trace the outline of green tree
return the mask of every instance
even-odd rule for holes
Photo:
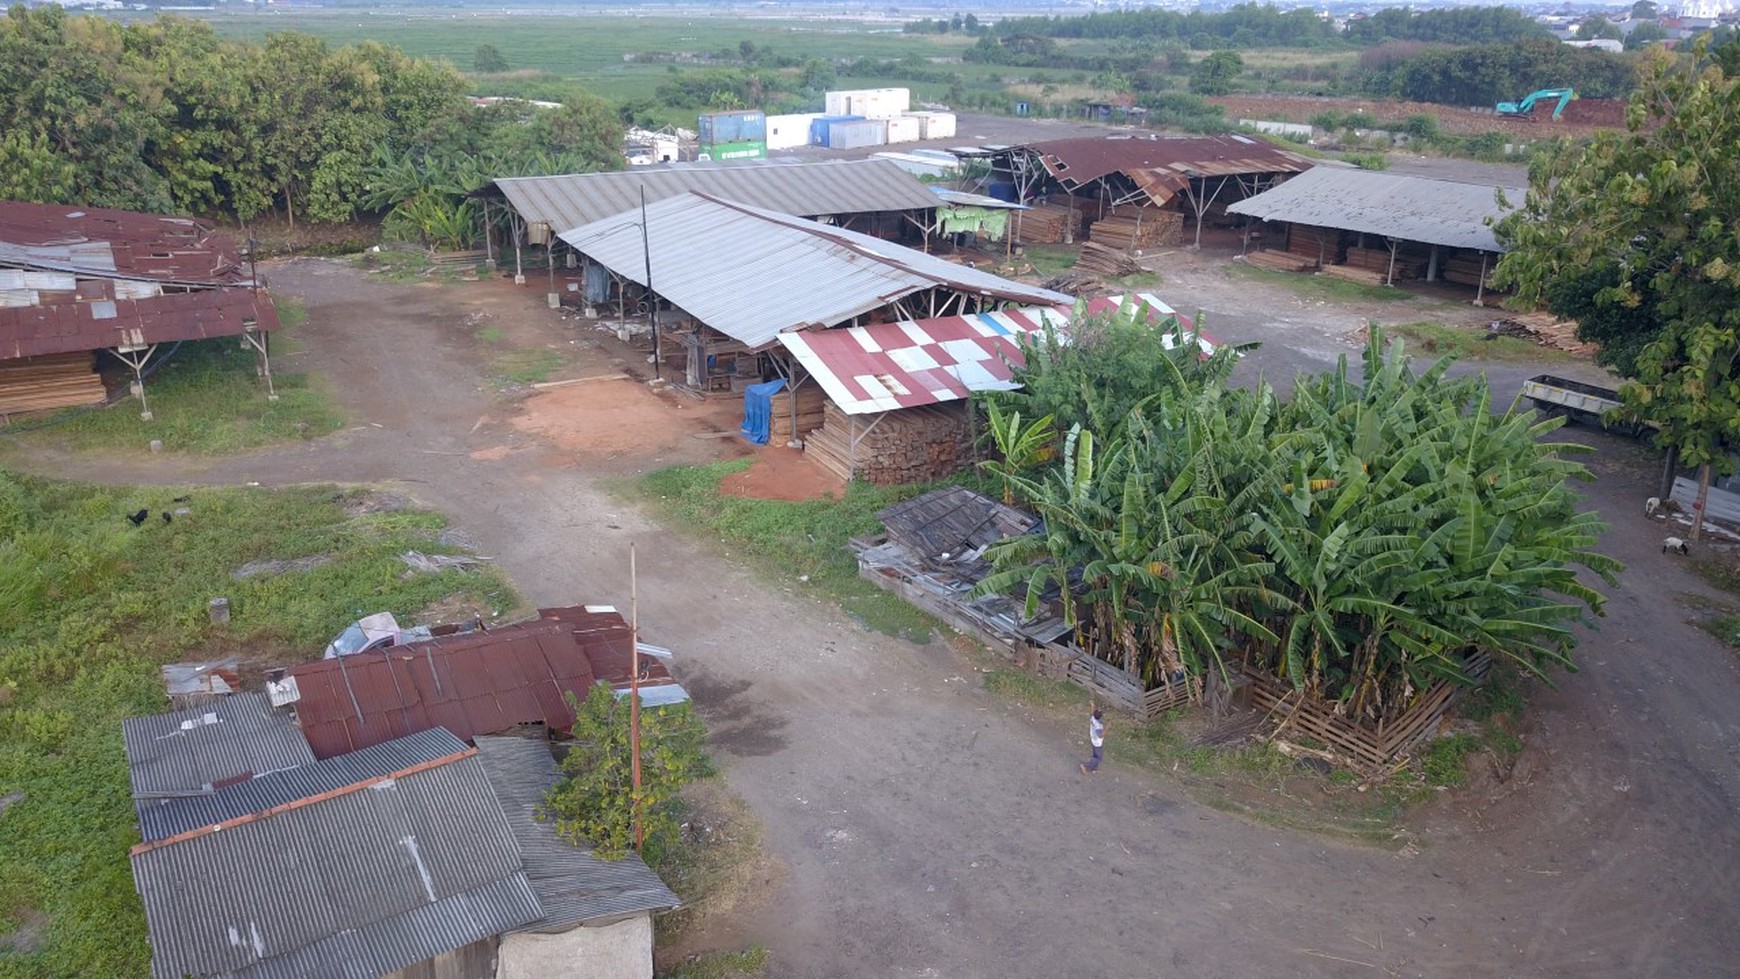
[[[642,707],[640,714],[641,787],[637,795],[633,785],[629,702],[602,684],[593,687],[583,702],[570,701],[576,712],[570,749],[561,766],[564,777],[547,795],[540,817],[554,822],[560,836],[572,843],[589,847],[602,859],[621,859],[635,847],[634,822],[637,805],[648,844],[656,848],[674,841],[679,827],[678,792],[691,781],[714,773],[704,750],[705,728],[688,703],[659,707]]]
[[[1635,25],[1629,33],[1625,35],[1624,45],[1627,50],[1636,50],[1650,44],[1668,39],[1668,31],[1658,23],[1651,21],[1645,21]]]
[[[1190,90],[1197,95],[1223,95],[1229,93],[1244,68],[1244,61],[1236,51],[1216,51],[1203,59],[1193,68],[1190,77]]]
[[[1732,472],[1731,447],[1740,443],[1740,244],[1731,227],[1740,203],[1740,109],[1735,80],[1699,47],[1693,64],[1673,59],[1667,52],[1652,52],[1644,67],[1642,85],[1630,104],[1625,133],[1601,133],[1581,152],[1563,152],[1533,167],[1526,202],[1497,228],[1509,251],[1497,268],[1498,282],[1516,286],[1521,302],[1565,303],[1552,289],[1562,276],[1606,275],[1613,283],[1593,290],[1592,304],[1622,310],[1654,309],[1637,317],[1637,328],[1650,333],[1626,343],[1635,378],[1620,389],[1630,415],[1660,424],[1657,442],[1699,469],[1699,517],[1711,475]],[[1701,535],[1701,518],[1693,525],[1693,539]]]
[[[507,72],[510,66],[507,60],[500,50],[493,44],[485,43],[477,46],[473,54],[473,66],[475,71],[481,74],[497,74]]]
[[[1655,0],[1636,0],[1631,9],[1630,15],[1632,20],[1641,21],[1655,21],[1659,16],[1659,8]]]
[[[1575,32],[1576,38],[1580,40],[1603,39],[1619,40],[1623,39],[1623,33],[1617,25],[1601,16],[1591,16],[1582,21],[1578,26]]]

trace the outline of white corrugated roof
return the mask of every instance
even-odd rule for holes
[[[648,282],[643,249],[652,251],[652,290],[703,323],[755,349],[771,344],[780,332],[808,327],[830,327],[916,292],[942,287],[999,301],[1052,305],[1072,302],[1071,297],[962,266],[878,238],[701,194],[686,194],[647,205],[644,242],[638,210],[561,233],[562,241],[615,273],[643,285]]]
[[[643,188],[647,204],[685,193],[698,192],[783,213],[807,217],[842,214],[933,209],[938,202],[915,177],[890,161],[875,159],[794,164],[769,162],[701,165],[679,164],[613,172],[499,179],[493,183],[527,222],[542,222],[558,233],[639,208]]]
[[[1381,235],[1397,239],[1492,252],[1503,251],[1486,220],[1496,220],[1509,212],[1498,205],[1497,196],[1501,189],[1512,208],[1522,203],[1526,190],[1455,182],[1424,177],[1318,166],[1289,179],[1270,190],[1229,206],[1228,213],[1243,214],[1266,221],[1286,222]]]

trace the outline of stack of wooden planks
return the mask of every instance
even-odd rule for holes
[[[1389,279],[1391,268],[1391,252],[1386,248],[1369,248],[1349,247],[1346,252],[1345,265],[1355,268],[1368,270],[1378,274],[1380,283]],[[1394,257],[1393,275],[1395,280],[1423,278],[1427,267],[1428,259],[1399,250]]]
[[[1024,243],[1060,243],[1073,241],[1079,236],[1082,225],[1081,214],[1076,210],[1064,205],[1042,204],[1028,210],[1014,212],[1015,239]]]
[[[1366,285],[1382,286],[1387,284],[1386,276],[1381,272],[1349,265],[1327,265],[1319,270],[1320,274],[1326,275],[1346,281],[1354,282]]]
[[[100,375],[93,370],[93,354],[87,351],[0,361],[0,414],[48,410],[101,403],[107,395]]]
[[[1156,208],[1134,208],[1117,211],[1092,223],[1089,234],[1092,241],[1107,247],[1127,252],[1177,244],[1181,239],[1183,216],[1179,212]]]
[[[1492,268],[1497,262],[1496,258],[1489,258],[1484,265],[1478,253],[1464,253],[1451,255],[1443,264],[1441,276],[1445,281],[1470,286],[1480,286],[1483,267],[1489,281],[1491,276]],[[1490,280],[1486,286],[1490,289]]]
[[[823,426],[805,435],[805,455],[845,481],[855,477],[877,485],[899,485],[933,480],[962,469],[972,460],[972,434],[964,402],[894,410],[880,415],[848,416],[830,401],[825,406]]]
[[[795,439],[804,438],[807,433],[822,426],[824,419],[824,406],[827,402],[826,395],[814,381],[809,381],[799,387],[796,393],[796,420],[794,429],[792,408],[793,394],[788,390],[782,390],[771,397],[771,409],[769,445],[784,445]]]
[[[1334,264],[1338,259],[1340,235],[1338,231],[1305,225],[1293,225],[1289,232],[1286,251],[1310,262],[1311,267]]]
[[[1073,270],[1096,278],[1102,281],[1115,279],[1144,272],[1143,267],[1126,254],[1093,241],[1083,243]]]
[[[1289,251],[1259,250],[1245,254],[1244,260],[1251,265],[1278,271],[1295,272],[1303,272],[1315,267],[1315,260]]]

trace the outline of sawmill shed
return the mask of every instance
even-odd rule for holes
[[[1228,205],[1255,195],[1289,176],[1312,169],[1315,161],[1260,139],[1241,135],[1165,137],[1153,133],[1117,133],[1109,135],[1063,139],[1002,148],[993,153],[991,182],[1009,187],[1016,202],[1036,205],[1034,211],[1021,214],[1016,232],[1024,243],[1075,241],[1078,236],[1126,252],[1184,243],[1187,226],[1193,228],[1193,244],[1200,245],[1203,225],[1224,223]]]
[[[1007,279],[853,231],[707,195],[691,193],[649,204],[645,212],[622,214],[563,233],[560,238],[586,262],[645,287],[659,299],[652,305],[654,364],[662,378],[705,392],[740,393],[752,384],[789,375],[789,362],[777,339],[786,332],[992,312],[1009,305],[1055,305],[1073,302],[1064,294]]]
[[[1253,264],[1285,271],[1317,271],[1370,284],[1392,285],[1399,280],[1454,283],[1475,288],[1477,301],[1484,297],[1493,266],[1504,250],[1491,226],[1523,201],[1526,189],[1353,169],[1318,167],[1228,208],[1263,224],[1247,228],[1245,258]]]
[[[164,344],[238,335],[256,353],[260,374],[270,383],[269,334],[280,326],[276,309],[232,239],[193,219],[112,210],[0,201],[0,415],[102,403],[108,394],[98,370],[113,361],[132,373],[145,418],[144,381]]]

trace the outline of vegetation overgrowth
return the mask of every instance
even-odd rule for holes
[[[282,490],[100,487],[25,477],[0,469],[0,795],[10,803],[0,807],[0,935],[33,920],[42,926],[36,938],[0,957],[0,976],[136,977],[151,972],[142,911],[132,884],[126,850],[138,840],[120,731],[121,719],[169,709],[159,668],[163,663],[240,655],[246,670],[317,657],[330,637],[359,615],[388,610],[408,622],[437,602],[459,600],[471,608],[508,610],[516,598],[493,569],[408,575],[399,555],[408,549],[444,554],[442,515],[417,509],[380,509],[366,492],[313,487]],[[318,567],[235,579],[233,574],[248,562],[327,557]],[[230,598],[231,620],[226,627],[210,623],[206,603],[216,595]],[[150,512],[137,528],[126,517],[143,507]],[[186,510],[165,524],[159,513]]]
[[[1593,514],[1579,512],[1567,481],[1590,478],[1575,456],[1587,447],[1542,440],[1563,423],[1512,410],[1495,413],[1484,378],[1450,379],[1448,357],[1415,375],[1401,347],[1373,328],[1358,377],[1347,368],[1297,379],[1291,400],[1282,403],[1266,384],[1249,391],[1226,385],[1237,350],[1203,357],[1182,333],[1161,344],[1147,311],[1128,308],[1109,318],[1084,323],[1067,346],[1048,336],[1026,345],[1020,390],[986,395],[1000,413],[1055,420],[1055,453],[1022,472],[1002,472],[1018,500],[1045,518],[1045,533],[1000,542],[987,551],[997,570],[979,586],[983,592],[1025,589],[1030,614],[1048,587],[1061,591],[1062,611],[1089,651],[1148,681],[1221,670],[1238,658],[1334,703],[1362,722],[1394,716],[1440,678],[1466,682],[1465,657],[1481,651],[1543,677],[1552,666],[1571,667],[1572,623],[1601,613],[1605,598],[1576,578],[1580,566],[1611,582],[1620,564],[1592,550],[1602,525]]]

